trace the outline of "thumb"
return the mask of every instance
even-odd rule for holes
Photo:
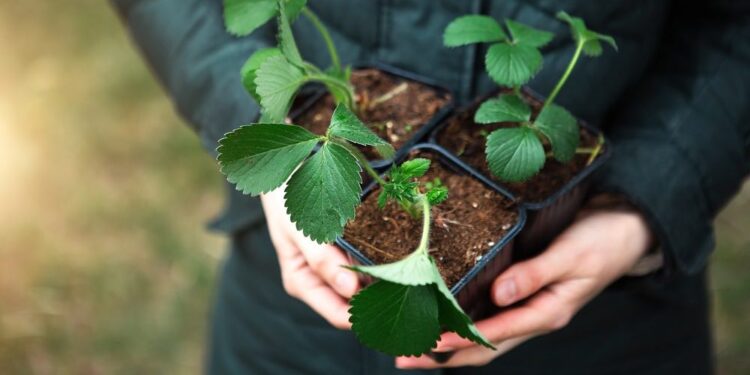
[[[333,289],[340,295],[346,298],[350,298],[356,293],[359,288],[359,283],[357,275],[353,272],[341,266],[350,265],[348,257],[338,247],[327,244],[318,244],[298,231],[293,235],[298,247],[302,253],[311,269],[317,274]]]
[[[575,262],[569,249],[571,245],[562,238],[554,242],[546,251],[534,258],[515,264],[503,273],[494,281],[491,292],[493,301],[499,306],[507,306],[524,299],[532,295],[551,283],[560,279],[567,273]]]

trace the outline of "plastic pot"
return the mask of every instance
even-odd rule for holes
[[[495,244],[456,284],[451,287],[451,291],[465,312],[474,320],[480,319],[487,316],[493,311],[489,296],[489,289],[494,279],[511,264],[514,240],[526,221],[526,213],[523,207],[517,206],[518,220],[503,237],[498,239]],[[401,155],[399,162],[405,159],[411,151],[415,150],[433,154],[442,165],[459,174],[474,176],[464,163],[440,147],[432,144],[420,144],[413,147]],[[337,245],[344,249],[348,254],[353,262],[368,265],[374,264],[357,247],[340,237],[336,241]],[[484,181],[480,180],[484,185],[508,198],[513,199],[511,194],[502,188]],[[377,183],[372,183],[364,189],[362,197],[363,199],[373,192],[377,187]]]

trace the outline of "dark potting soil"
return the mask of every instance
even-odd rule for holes
[[[486,135],[499,128],[516,126],[512,123],[479,124],[473,121],[474,114],[479,106],[478,102],[470,110],[455,114],[446,120],[448,124],[437,134],[437,143],[452,152],[465,162],[483,173],[496,179],[489,169],[485,155],[485,145]],[[581,171],[586,167],[590,154],[577,154],[571,162],[563,164],[551,157],[548,157],[541,172],[525,182],[517,183],[501,182],[505,187],[524,201],[534,203],[540,202],[556,192]],[[579,147],[595,147],[597,140],[596,136],[581,126]],[[541,107],[542,103],[535,99],[525,95],[527,101],[531,106],[535,117]],[[550,151],[549,145],[545,145],[545,150]]]
[[[387,140],[397,149],[401,147],[445,105],[450,100],[449,96],[427,85],[395,76],[376,69],[369,68],[353,71],[351,80],[356,92],[360,119],[382,138]],[[324,134],[329,124],[335,105],[333,98],[330,94],[326,94],[307,111],[293,121],[303,126],[317,134]],[[365,155],[374,160],[381,158],[372,148],[364,148]],[[388,93],[394,94],[387,100],[378,101]]]
[[[460,175],[442,165],[435,154],[424,152],[420,152],[412,157],[424,157],[432,160],[432,165],[421,181],[430,181],[437,177],[449,188],[449,196],[447,200],[431,209],[432,227],[430,235],[430,253],[435,259],[442,275],[449,287],[458,282],[495,243],[499,241],[517,223],[518,215],[513,202],[474,179],[466,175]],[[344,234],[344,239],[354,245],[368,258],[377,264],[390,263],[403,258],[415,250],[418,245],[422,230],[422,218],[415,219],[405,212],[395,202],[389,202],[384,209],[379,209],[377,205],[378,188],[368,195],[357,210],[356,219],[347,225]]]

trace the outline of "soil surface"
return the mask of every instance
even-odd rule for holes
[[[459,281],[493,245],[497,242],[516,224],[518,215],[513,202],[467,175],[460,175],[440,163],[436,154],[422,151],[411,157],[424,157],[433,161],[429,171],[421,180],[428,181],[438,177],[449,190],[449,199],[431,209],[432,227],[430,235],[430,252],[437,262],[440,271],[449,288]],[[395,202],[389,202],[384,209],[378,209],[377,204],[378,188],[368,195],[358,208],[356,219],[348,224],[344,233],[344,239],[354,245],[367,257],[377,264],[390,263],[403,258],[415,250],[418,245],[422,229],[422,218],[414,219],[405,212]]]
[[[398,77],[376,69],[369,68],[353,71],[351,80],[356,92],[360,119],[382,138],[388,140],[397,150],[402,146],[442,108],[450,100],[450,96],[427,85]],[[335,108],[334,98],[327,93],[307,111],[292,121],[303,126],[317,134],[324,134],[329,124],[332,113]],[[374,160],[381,157],[371,148],[367,147],[362,149],[368,157]]]
[[[498,128],[517,126],[513,123],[479,124],[473,121],[474,115],[481,102],[477,102],[468,110],[457,113],[446,120],[447,124],[438,134],[436,142],[458,156],[468,164],[485,174],[494,178],[489,169],[485,156],[485,136]],[[525,182],[517,183],[502,182],[502,185],[526,202],[541,202],[561,188],[576,175],[585,168],[590,154],[577,154],[572,162],[563,164],[550,157],[548,157],[541,172]],[[579,147],[595,147],[597,139],[595,135],[581,127]],[[541,108],[542,103],[528,95],[524,95],[532,108],[533,116],[535,116]],[[549,145],[545,145],[545,151],[551,151]]]

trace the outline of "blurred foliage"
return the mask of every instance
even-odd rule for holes
[[[61,1],[5,1],[0,9],[0,261],[0,374],[122,374],[200,373],[217,262],[223,256],[224,240],[203,230],[203,221],[218,211],[222,201],[221,179],[214,162],[200,147],[196,137],[181,122],[128,41],[117,18],[102,0]],[[750,187],[746,189],[718,219],[719,246],[712,268],[718,352],[721,374],[750,374],[750,282]]]
[[[0,14],[0,149],[0,374],[128,374],[201,373],[205,337],[218,259],[223,255],[224,240],[205,231],[203,222],[221,208],[223,188],[215,161],[202,150],[196,137],[174,114],[170,104],[127,39],[118,19],[104,1],[3,2]]]

